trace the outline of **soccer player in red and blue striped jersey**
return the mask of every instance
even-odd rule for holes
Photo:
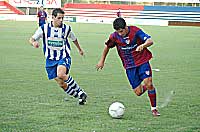
[[[38,10],[37,16],[39,19],[39,23],[38,21],[39,25],[40,26],[41,26],[46,23],[47,19],[47,14],[44,10],[43,6],[41,6],[39,12]]]
[[[126,71],[127,77],[132,87],[132,88],[137,96],[141,96],[146,90],[148,90],[148,94],[150,101],[152,114],[155,116],[160,116],[160,114],[157,109],[156,106],[156,91],[154,86],[152,82],[152,72],[151,67],[149,62],[152,57],[152,55],[150,51],[146,48],[150,46],[154,43],[153,42],[150,36],[142,31],[141,29],[135,26],[127,26],[125,20],[122,18],[116,18],[113,23],[113,27],[116,31],[112,33],[109,38],[105,44],[105,49],[104,47],[103,53],[97,65],[96,66],[97,70],[101,69],[105,66],[104,65],[105,60],[108,53],[111,48],[116,47],[118,52],[118,54]]]

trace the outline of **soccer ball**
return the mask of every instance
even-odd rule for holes
[[[109,107],[109,113],[112,118],[118,118],[116,119],[122,118],[123,114],[124,116],[125,109],[124,105],[122,103],[118,102],[116,102],[112,103]]]

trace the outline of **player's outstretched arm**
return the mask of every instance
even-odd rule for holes
[[[30,44],[35,48],[39,48],[39,42],[35,40],[35,39],[31,37],[29,40]]]
[[[106,57],[109,51],[109,49],[107,45],[106,45],[104,49],[101,57],[97,65],[96,66],[97,72],[99,69],[103,69]]]
[[[84,54],[84,53],[81,47],[80,46],[80,45],[77,39],[74,41],[73,42],[76,46],[78,50],[80,55],[83,56]]]

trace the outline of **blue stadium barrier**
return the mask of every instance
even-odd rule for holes
[[[178,7],[170,6],[144,6],[144,10],[140,12],[141,13],[137,16],[135,16],[135,18],[144,19],[157,19],[161,20],[178,21],[195,22],[200,22],[200,7],[182,7],[176,6]]]
[[[144,11],[158,11],[173,12],[195,12],[200,13],[200,7],[187,7],[173,6],[144,6]]]

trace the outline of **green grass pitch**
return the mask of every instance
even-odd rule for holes
[[[147,26],[138,26],[151,35],[154,41],[154,45],[150,48],[154,57],[151,61],[152,69],[160,69],[160,72],[153,71],[153,80],[154,84],[157,89],[157,97],[159,109],[161,116],[156,118],[151,115],[149,101],[146,92],[142,97],[137,97],[132,91],[128,82],[123,68],[115,49],[110,50],[104,69],[98,72],[94,69],[100,57],[104,47],[104,43],[110,33],[113,32],[112,25],[94,24],[87,24],[69,23],[79,40],[81,45],[85,52],[85,57],[80,57],[74,45],[72,48],[72,67],[70,72],[73,77],[79,84],[89,95],[87,105],[78,107],[77,100],[66,95],[53,80],[49,81],[46,75],[44,65],[45,64],[42,47],[35,49],[29,45],[28,40],[37,28],[36,22],[28,22],[0,21],[0,132],[199,132],[200,130],[200,42],[200,27],[169,27]],[[108,114],[108,106],[115,101],[120,101],[126,106],[125,116],[121,119],[112,119]]]

